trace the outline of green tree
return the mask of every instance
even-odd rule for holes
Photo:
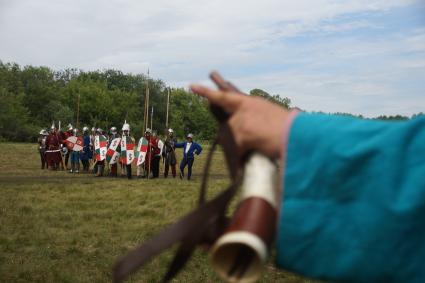
[[[187,92],[183,89],[173,89],[171,97],[170,114],[171,127],[174,129],[178,136],[184,138],[187,133],[191,132],[195,135],[196,139],[201,139],[208,140],[213,138],[217,128],[217,124],[214,118],[211,114],[208,108],[208,105],[205,100]]]
[[[34,132],[39,131],[31,122],[29,118],[29,112],[23,104],[22,101],[24,96],[21,94],[17,95],[0,86],[0,136],[2,139],[16,141],[31,141],[38,133],[35,134]]]
[[[252,89],[249,94],[253,96],[258,96],[263,98],[271,102],[281,106],[287,109],[289,109],[291,102],[291,100],[290,99],[286,97],[282,97],[279,95],[271,95],[265,91],[261,89]]]
[[[30,116],[40,124],[45,124],[49,122],[50,117],[46,117],[43,109],[51,102],[59,99],[58,94],[58,86],[54,78],[54,74],[48,67],[38,67],[26,66],[21,73],[21,80],[24,88],[25,98],[23,102],[25,106],[30,112]]]

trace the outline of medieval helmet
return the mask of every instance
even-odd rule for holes
[[[170,133],[174,133],[173,129],[169,128],[168,131]]]
[[[88,132],[89,128],[86,126],[84,126],[83,129],[83,133]]]
[[[80,131],[76,128],[74,128],[73,130],[73,134],[75,137],[78,133]]]
[[[152,132],[153,131],[149,128],[148,127],[145,131],[145,135],[147,133],[151,134]]]
[[[103,130],[101,128],[97,128],[96,131],[96,133],[102,134]]]
[[[117,128],[114,126],[110,128],[110,132],[113,134],[116,134],[117,132]]]
[[[73,129],[73,127],[71,123],[69,123],[67,127],[68,131],[72,131]]]
[[[61,151],[64,153],[62,154],[67,154],[68,152],[68,148],[65,146],[61,148]]]
[[[49,128],[53,131],[56,130],[56,127],[54,122],[53,121],[51,128]]]
[[[41,129],[43,130],[40,130],[39,134],[42,135],[48,135],[46,130],[45,129]]]
[[[122,127],[122,131],[130,131],[130,125],[125,121]]]
[[[94,127],[92,127],[91,130],[92,132],[96,132],[96,128]]]

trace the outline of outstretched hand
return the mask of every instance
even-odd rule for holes
[[[230,115],[228,123],[234,137],[238,150],[238,155],[241,156],[251,150],[256,150],[272,158],[279,158],[282,156],[283,146],[284,124],[286,119],[288,119],[289,112],[282,108],[262,98],[248,96],[235,91],[225,90],[215,90],[199,85],[191,85],[191,90],[195,93],[208,99],[210,103],[219,106]],[[217,73],[213,73],[212,76],[221,78]]]

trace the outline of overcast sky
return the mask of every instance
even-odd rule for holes
[[[111,68],[133,73],[146,73],[149,67],[152,78],[161,79],[171,87],[185,87],[192,82],[206,83],[210,70],[218,70],[246,92],[253,88],[260,88],[271,93],[289,97],[296,106],[308,110],[331,112],[347,112],[369,116],[396,114],[410,115],[425,110],[425,0],[364,0],[342,1],[333,0],[213,1],[192,0],[120,1],[81,0],[63,1],[56,0],[18,1],[0,0],[0,60],[25,65],[43,65],[54,69],[75,68],[90,70]]]

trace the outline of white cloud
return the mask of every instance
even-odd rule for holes
[[[377,74],[371,76],[358,71],[369,63],[361,61],[366,58],[379,57],[396,54],[408,49],[412,52],[424,52],[424,34],[420,29],[406,39],[401,34],[393,44],[387,39],[377,39],[372,42],[364,42],[358,38],[335,39],[331,42],[294,45],[288,44],[288,40],[307,33],[320,34],[330,34],[360,29],[378,29],[382,28],[366,19],[340,20],[349,15],[363,13],[384,13],[389,10],[410,5],[416,1],[404,0],[359,0],[347,1],[325,0],[307,1],[274,0],[260,2],[251,0],[223,1],[168,1],[164,0],[152,1],[40,1],[0,1],[0,60],[15,61],[22,64],[46,65],[56,69],[72,67],[87,69],[117,68],[125,72],[142,73],[149,68],[153,76],[164,80],[172,85],[183,86],[192,81],[204,81],[210,69],[218,69],[236,80],[244,90],[256,87],[290,96],[300,107],[333,111],[360,111],[363,98],[355,99],[347,94],[356,92],[371,97],[389,94],[392,85]],[[423,66],[414,58],[397,58],[385,64],[402,68],[419,69]],[[355,64],[336,77],[333,70],[339,65],[347,65]],[[342,98],[353,100],[352,105],[342,105],[336,102]],[[371,69],[381,71],[384,67]],[[315,101],[314,108],[310,101]]]

